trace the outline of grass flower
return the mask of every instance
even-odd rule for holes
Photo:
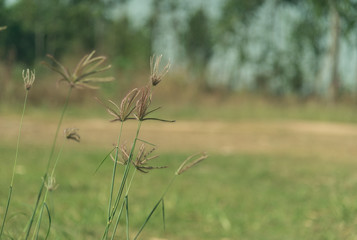
[[[158,109],[148,112],[148,109],[151,103],[152,95],[149,87],[147,85],[140,90],[140,94],[139,98],[136,103],[136,113],[134,114],[136,118],[140,121],[143,121],[146,116],[150,113]]]
[[[23,121],[27,104],[28,95],[29,91],[32,86],[35,79],[35,72],[28,69],[27,68],[26,75],[24,70],[23,69],[22,76],[24,81],[24,85],[26,90],[25,95],[23,107],[20,123],[17,140],[15,156],[12,174],[11,182],[9,188],[8,200],[6,206],[4,215],[2,223],[0,229],[0,239],[2,239],[2,234],[3,234],[7,218],[8,213],[10,206],[12,197],[12,193],[14,185],[15,173],[17,165],[17,162],[19,150],[21,136]]]
[[[129,158],[130,153],[127,148],[125,144],[122,144],[119,149],[120,149],[121,155],[121,160],[115,160],[115,157],[111,154],[110,156],[112,160],[118,164],[123,165],[127,165]]]
[[[176,172],[176,175],[180,175],[186,171],[199,163],[207,158],[209,156],[205,153],[199,153],[201,154],[197,154],[189,156],[181,165]]]
[[[155,148],[152,148],[150,151],[146,152],[145,150],[145,146],[146,145],[142,144],[137,155],[137,157],[135,161],[133,161],[133,163],[136,169],[143,173],[148,173],[148,170],[157,169],[167,168],[167,166],[149,166],[148,167],[147,162],[158,157],[158,155],[157,155],[150,157],[148,156],[151,155],[155,150]]]
[[[22,71],[22,77],[24,81],[24,86],[26,91],[29,91],[31,88],[34,82],[35,78],[35,71],[30,71],[28,68],[25,72],[25,70]]]
[[[161,71],[160,71],[159,67],[162,56],[163,55],[161,55],[157,57],[154,54],[150,59],[150,71],[151,69],[150,79],[152,86],[155,86],[161,82],[163,78],[168,72],[170,68],[171,65],[170,62],[167,63]]]
[[[74,128],[68,128],[64,130],[64,132],[66,139],[71,140],[73,140],[77,142],[80,142],[80,135],[76,132],[80,129]]]
[[[49,177],[48,178],[46,183],[45,181],[45,186],[50,192],[55,190],[57,189],[59,185],[56,182],[56,181],[55,177],[51,176]]]
[[[52,56],[50,55],[46,55],[54,62],[54,66],[46,62],[42,63],[52,70],[60,74],[62,77],[59,82],[63,81],[68,83],[71,88],[82,88],[97,89],[97,86],[91,85],[94,83],[109,82],[114,79],[111,77],[97,77],[93,75],[103,72],[111,68],[111,65],[101,66],[107,58],[103,56],[93,57],[96,51],[92,51],[91,53],[86,55],[80,60],[72,73]]]
[[[135,100],[139,93],[139,89],[135,88],[133,90],[129,91],[127,95],[125,96],[121,102],[120,106],[119,106],[114,102],[110,100],[107,101],[112,104],[114,108],[108,106],[101,101],[97,98],[97,101],[105,107],[108,113],[114,117],[114,119],[110,121],[112,122],[117,121],[123,122],[129,119],[136,119],[132,117],[130,117],[132,113],[135,109],[135,105],[134,107],[133,104]]]

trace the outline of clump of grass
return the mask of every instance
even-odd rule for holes
[[[68,106],[69,101],[73,88],[85,88],[96,89],[99,87],[93,84],[112,81],[113,77],[98,77],[97,74],[105,71],[111,68],[111,65],[102,66],[107,57],[101,56],[94,57],[95,51],[92,51],[91,53],[84,56],[77,64],[73,72],[64,66],[51,55],[47,55],[50,60],[52,60],[53,65],[43,61],[43,64],[53,71],[58,73],[61,77],[56,83],[64,82],[69,85],[67,96],[61,113],[48,159],[46,169],[42,178],[42,182],[38,193],[36,202],[30,219],[25,231],[26,233],[25,239],[28,239],[31,232],[32,226],[38,210],[38,207],[41,206],[36,228],[33,234],[33,239],[37,239],[39,234],[43,210],[47,207],[46,198],[48,190],[46,192],[45,197],[42,197],[46,182],[48,184],[48,176],[53,156],[57,141],[59,131],[61,127],[64,116]],[[76,135],[71,135],[72,137],[76,137]],[[57,165],[58,158],[57,157],[56,163]]]
[[[160,70],[160,63],[162,55],[158,57],[153,56],[150,60],[151,73],[148,81],[144,86],[132,89],[124,96],[119,104],[109,99],[107,104],[101,100],[97,99],[100,104],[104,106],[107,112],[114,117],[110,122],[120,122],[120,128],[116,145],[106,156],[97,169],[110,157],[113,162],[112,176],[110,184],[106,222],[102,239],[115,239],[121,217],[125,212],[125,220],[126,238],[130,239],[129,221],[130,217],[129,193],[137,171],[146,175],[153,170],[168,168],[165,166],[157,166],[153,161],[160,156],[155,154],[156,145],[145,139],[140,139],[140,133],[143,122],[147,121],[174,122],[176,121],[149,116],[161,107],[152,108],[152,102],[153,88],[160,83],[171,67],[169,62]],[[32,213],[28,222],[24,229],[22,238],[26,240],[32,236],[32,240],[41,238],[48,239],[52,224],[52,218],[49,205],[47,201],[49,194],[57,189],[59,185],[56,180],[55,173],[65,145],[65,140],[80,142],[81,138],[77,128],[67,128],[64,132],[64,138],[54,160],[58,136],[69,102],[73,88],[99,88],[95,84],[114,80],[110,77],[100,77],[96,75],[109,69],[110,65],[102,66],[106,58],[102,56],[94,57],[94,51],[82,58],[72,72],[53,57],[48,55],[53,64],[45,62],[43,64],[61,76],[57,83],[65,82],[68,86],[68,93],[61,112],[45,169]],[[35,73],[28,70],[23,72],[24,86],[26,92],[19,130],[13,172],[9,190],[9,195],[4,218],[1,226],[0,239],[2,238],[7,216],[11,201],[15,171],[18,155],[22,124],[26,107],[28,92],[32,88],[35,78]],[[157,208],[161,203],[163,214],[163,223],[165,229],[165,216],[164,197],[177,176],[183,173],[206,158],[206,154],[191,156],[181,165],[154,207],[134,238],[138,237]],[[135,137],[130,145],[123,143],[122,132],[125,121],[137,121]],[[124,169],[121,178],[117,177],[118,165],[122,165]],[[41,229],[43,218],[47,215],[47,229]]]
[[[165,168],[168,166],[155,166],[147,164],[152,160],[158,158],[158,155],[150,156],[156,148],[154,144],[146,140],[139,138],[141,126],[143,122],[149,120],[167,122],[174,122],[174,120],[166,120],[161,118],[149,117],[150,114],[160,109],[161,107],[151,108],[152,102],[153,87],[157,86],[163,79],[170,67],[170,63],[167,63],[161,71],[159,67],[162,56],[156,58],[153,56],[150,60],[151,73],[148,84],[140,88],[135,88],[127,93],[121,102],[120,106],[109,99],[109,103],[114,107],[109,107],[100,100],[98,100],[106,109],[109,114],[115,117],[111,122],[120,121],[121,125],[116,146],[115,156],[109,154],[113,162],[113,167],[108,204],[107,223],[103,234],[102,239],[114,239],[117,231],[122,214],[126,212],[126,237],[130,240],[129,231],[129,194],[132,182],[134,178],[136,171],[143,173],[147,173],[152,170]],[[159,205],[162,204],[163,216],[164,220],[164,197],[174,180],[176,176],[181,174],[207,157],[205,153],[193,161],[188,163],[194,156],[187,159],[178,170],[157,203],[154,207],[137,234],[134,239],[136,239],[145,227],[151,216]],[[129,150],[126,144],[121,144],[121,136],[124,123],[128,120],[136,120],[138,123],[135,137]],[[116,188],[117,166],[119,164],[124,166],[124,173]],[[136,147],[138,141],[142,142],[138,150]],[[148,152],[145,145],[149,145],[152,147]],[[101,166],[106,158],[100,163]],[[121,156],[119,160],[119,152]],[[132,171],[132,165],[134,168]]]
[[[2,237],[5,226],[8,213],[9,210],[12,197],[12,193],[14,185],[15,173],[16,168],[17,164],[21,134],[22,126],[26,108],[29,91],[31,88],[35,80],[35,71],[30,71],[29,69],[25,70],[23,70],[22,75],[24,82],[25,94],[24,101],[21,118],[19,128],[15,155],[12,174],[11,181],[9,188],[8,200],[6,205],[5,212],[0,231],[0,240]],[[0,28],[0,30],[4,30],[4,28]]]
[[[160,204],[161,204],[162,208],[164,230],[165,228],[165,211],[164,198],[166,194],[172,185],[176,178],[176,176],[178,176],[182,174],[191,168],[207,158],[209,156],[205,153],[199,153],[201,154],[196,154],[188,157],[180,166],[177,170],[175,174],[167,186],[165,190],[145,220],[143,224],[134,238],[134,240],[136,240],[144,229],[146,225],[149,221],[154,212],[155,212]]]

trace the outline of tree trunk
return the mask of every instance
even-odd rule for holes
[[[340,16],[336,8],[336,7],[335,3],[330,3],[331,25],[330,24],[331,30],[330,28],[331,34],[331,38],[330,55],[331,59],[330,80],[331,78],[330,85],[330,99],[334,101],[338,98],[340,85],[340,81],[338,72],[339,58],[339,49],[340,27]]]

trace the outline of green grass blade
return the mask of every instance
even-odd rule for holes
[[[128,199],[128,195],[125,196],[126,210],[126,230],[127,240],[129,240],[130,239],[129,234],[129,206]]]
[[[25,240],[27,240],[31,231],[32,226],[37,210],[41,197],[43,189],[44,189],[44,179],[43,179],[41,187],[37,197],[37,199],[34,210],[33,211],[33,212],[28,224]]]
[[[133,157],[136,144],[140,130],[142,121],[139,121],[136,134],[129,156],[127,165],[126,165],[119,190],[117,194],[111,215],[113,218],[115,214],[119,205],[120,201],[127,179],[130,170],[131,164],[131,162]]]
[[[120,219],[124,208],[125,201],[123,201],[122,205],[119,212],[117,220],[114,227],[112,235],[111,240],[113,240],[118,226],[119,224]],[[108,226],[109,228],[109,225]]]
[[[163,228],[165,232],[166,229],[165,214],[165,208],[164,199],[163,197],[161,203],[162,207],[162,211],[163,223]]]
[[[155,147],[156,147],[156,145],[152,143],[142,139],[138,138],[138,140],[142,142],[152,146]]]
[[[38,219],[37,224],[35,228],[35,232],[32,238],[33,239],[39,240],[38,239],[38,237],[40,230],[42,219],[44,207],[45,201],[44,203],[43,201],[42,206],[40,210],[40,213]]]
[[[1,240],[4,229],[8,212],[10,205],[12,196],[12,192],[15,175],[15,172],[17,164],[18,155],[20,142],[22,126],[26,108],[28,96],[28,91],[26,91],[21,118],[20,123],[17,141],[16,148],[16,150],[14,162],[12,176],[10,185],[8,198],[6,206],[6,208],[0,231],[0,238]]]
[[[5,225],[8,212],[11,200],[12,193],[12,189],[13,189],[11,185],[9,188],[9,193],[6,207],[4,217],[1,228],[0,234],[0,238],[1,240],[4,228]]]
[[[102,165],[105,161],[110,155],[114,150],[116,147],[114,147],[105,157],[101,162],[95,171],[94,174],[97,173],[97,172]]]
[[[116,173],[119,151],[119,144],[120,144],[123,127],[124,122],[122,121],[121,123],[120,130],[116,146],[116,150],[115,157],[113,165],[112,179],[111,183],[109,196],[108,211],[108,224],[106,225],[110,225],[111,219],[112,218],[111,213],[112,204],[113,198],[113,194],[114,190]],[[114,150],[113,148],[112,152]]]
[[[47,204],[45,202],[44,205],[47,212],[48,218],[48,225],[49,223],[48,228],[46,235],[45,240],[48,239],[48,235],[49,236],[52,223],[50,212]]]
[[[146,225],[149,221],[151,217],[155,211],[162,201],[163,198],[161,198],[156,204],[153,209],[152,209],[150,213],[143,224],[138,232],[134,238],[134,240],[136,240],[145,227]]]

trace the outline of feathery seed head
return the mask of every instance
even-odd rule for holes
[[[167,168],[167,166],[149,166],[148,167],[147,162],[158,157],[158,155],[153,156],[149,157],[155,150],[155,148],[152,148],[150,151],[146,152],[144,143],[140,147],[140,148],[135,161],[133,161],[133,165],[134,165],[136,169],[143,173],[147,173],[150,171],[148,170],[158,169]]]
[[[136,103],[136,111],[135,116],[139,121],[143,121],[146,115],[150,113],[151,112],[147,112],[148,109],[151,103],[152,95],[149,86],[144,86],[140,91],[139,96],[140,94],[139,98]]]
[[[192,155],[187,158],[181,165],[176,172],[176,175],[180,175],[192,167],[196,165],[207,158],[209,156],[205,153],[200,153],[198,154]]]
[[[49,191],[53,191],[57,189],[59,185],[56,182],[56,181],[55,177],[51,176],[49,176],[47,180],[47,182],[45,182],[45,186],[48,190]]]
[[[22,71],[22,77],[24,81],[24,86],[26,91],[29,91],[31,88],[34,82],[35,78],[35,70],[31,71],[28,68],[25,72],[25,70]]]
[[[157,56],[153,55],[150,59],[150,68],[151,72],[150,79],[152,86],[155,86],[161,82],[163,78],[168,72],[171,66],[170,61],[163,67],[162,71],[160,71],[159,67],[162,56],[163,55]]]
[[[100,77],[92,76],[98,73],[103,72],[111,68],[111,65],[101,66],[107,58],[103,56],[93,57],[95,51],[90,52],[92,53],[86,55],[80,60],[72,73],[52,56],[48,55],[46,56],[53,61],[54,65],[53,66],[46,62],[41,62],[55,72],[61,75],[62,77],[59,82],[63,81],[68,83],[72,88],[76,87],[77,88],[82,88],[97,89],[98,87],[91,84],[96,83],[109,82],[114,79],[111,77]]]
[[[127,148],[125,143],[123,144],[119,147],[119,149],[121,153],[121,158],[119,161],[119,156],[115,157],[111,154],[110,156],[113,161],[114,162],[115,162],[122,165],[126,165],[128,162],[129,158],[129,154],[130,154]]]
[[[115,109],[106,105],[102,101],[97,98],[96,99],[97,101],[105,107],[107,111],[110,115],[114,116],[114,120],[111,120],[112,122],[117,121],[123,122],[129,119],[134,119],[134,118],[130,116],[135,109],[135,105],[134,107],[133,104],[135,100],[139,93],[139,91],[136,87],[135,89],[131,90],[123,99],[121,102],[120,107],[114,102],[110,100],[107,101],[113,105]]]
[[[73,140],[77,142],[80,142],[80,135],[76,132],[80,129],[76,128],[68,128],[64,130],[64,132],[66,139],[71,140]]]

